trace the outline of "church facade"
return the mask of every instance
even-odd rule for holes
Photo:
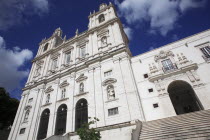
[[[28,140],[55,139],[59,137],[64,137],[70,140],[80,140],[75,132],[83,123],[88,122],[88,117],[95,117],[100,120],[93,126],[101,130],[102,140],[129,140],[133,139],[132,130],[136,128],[137,120],[144,122],[160,119],[192,112],[210,109],[210,30],[205,31],[139,55],[133,57],[128,46],[128,39],[123,29],[123,25],[117,15],[114,6],[110,3],[109,5],[105,4],[101,4],[98,12],[91,13],[89,16],[89,23],[87,31],[80,33],[76,31],[75,36],[69,39],[62,37],[62,30],[58,27],[50,37],[41,41],[36,57],[32,61],[32,67],[27,82],[23,91],[22,96],[18,110],[9,136],[9,140]]]

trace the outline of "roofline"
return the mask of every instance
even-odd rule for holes
[[[160,47],[158,47],[152,50],[148,51],[145,52],[132,57],[133,58],[137,57],[144,54],[151,52],[158,49],[163,48],[168,46],[182,41],[188,39],[197,35],[199,35],[206,32],[210,31],[210,29],[205,30],[203,31],[189,36],[176,41],[165,45]]]

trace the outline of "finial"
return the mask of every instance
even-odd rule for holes
[[[112,5],[112,2],[109,2],[110,5]]]
[[[64,43],[66,40],[66,36],[65,34],[63,41],[64,39]]]
[[[90,16],[92,14],[90,11]]]
[[[95,10],[92,12],[95,13]]]
[[[76,36],[78,36],[78,28],[75,33]]]

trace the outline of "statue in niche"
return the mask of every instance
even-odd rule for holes
[[[84,91],[84,83],[80,83],[79,89],[80,93],[83,93]]]
[[[109,85],[107,88],[108,99],[111,100],[115,99],[115,93],[113,85]]]
[[[107,37],[105,36],[101,38],[101,40],[102,46],[106,46],[107,44]]]

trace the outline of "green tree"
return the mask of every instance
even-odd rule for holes
[[[16,113],[18,108],[19,102],[17,99],[11,98],[8,92],[2,87],[0,87],[0,130],[11,128],[9,127],[12,126]]]
[[[98,121],[100,120],[94,117],[93,120],[91,120],[87,123],[84,123],[82,127],[77,130],[77,134],[78,134],[81,140],[100,140],[101,136],[100,131],[94,128],[90,128],[90,125],[94,124]],[[88,118],[91,119],[90,117]]]

